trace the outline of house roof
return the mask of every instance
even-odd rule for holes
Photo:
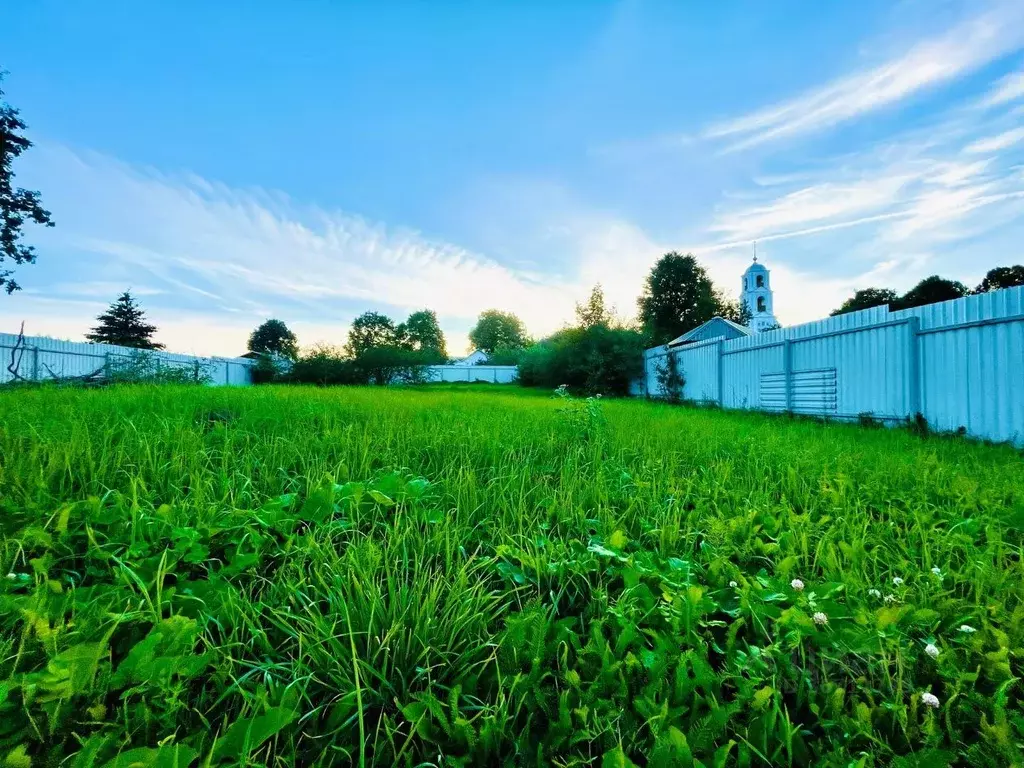
[[[716,316],[694,329],[668,342],[667,346],[673,347],[724,336],[730,338],[737,338],[743,336],[749,336],[754,333],[751,329],[720,316]]]

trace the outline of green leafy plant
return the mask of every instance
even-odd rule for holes
[[[106,367],[105,380],[110,383],[136,384],[140,383],[163,384],[208,384],[211,380],[212,364],[195,359],[187,363],[167,362],[154,353],[144,350],[136,350],[126,355],[110,355]]]
[[[29,389],[0,392],[0,764],[94,766],[371,765],[754,766],[1013,765],[1024,737],[1022,573],[1019,564],[1024,503],[1022,457],[1013,449],[954,440],[920,440],[906,430],[888,430],[572,395],[567,386],[553,396],[492,386],[453,388],[113,387],[98,391]]]
[[[668,350],[666,354],[656,367],[656,380],[663,397],[670,402],[678,404],[682,402],[685,383],[685,377],[680,367],[676,353],[672,350]]]

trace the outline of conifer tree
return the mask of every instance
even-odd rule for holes
[[[145,322],[145,313],[137,304],[129,291],[125,291],[104,313],[97,317],[99,323],[86,337],[89,341],[148,350],[163,350],[164,345],[153,341],[151,337],[157,331],[156,327]]]

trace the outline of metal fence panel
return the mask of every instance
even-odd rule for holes
[[[451,383],[461,382],[510,383],[516,380],[518,376],[517,366],[459,365],[439,365],[427,367],[427,375],[430,381]]]
[[[67,377],[85,376],[105,368],[108,364],[126,361],[139,354],[139,350],[112,345],[65,341],[43,337],[25,337],[21,359],[17,370],[23,378],[36,381]],[[213,385],[247,385],[252,383],[251,371],[256,362],[246,358],[201,357],[162,351],[148,352],[159,365],[194,370],[197,364],[209,375]],[[0,334],[0,384],[15,379],[7,368],[19,339],[17,334]]]
[[[686,397],[696,400],[711,400],[729,408],[752,408],[812,413],[850,419],[865,415],[895,423],[921,413],[933,428],[944,431],[962,430],[975,437],[1024,444],[1024,286],[896,312],[880,307],[738,339],[678,348],[680,367],[687,380]],[[656,380],[657,362],[665,355],[662,347],[645,352],[646,393],[661,396]]]

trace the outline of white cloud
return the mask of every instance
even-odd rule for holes
[[[964,151],[968,153],[977,154],[997,152],[1010,147],[1019,142],[1024,141],[1024,126],[1006,131],[997,135],[978,140],[965,147]]]
[[[707,138],[734,140],[731,149],[744,148],[770,140],[804,133],[831,126],[895,103],[919,92],[964,75],[1024,45],[1024,4],[1008,2],[956,26],[945,34],[916,44],[905,53],[866,70],[845,76],[790,100],[710,126],[705,132]],[[1003,95],[1012,92],[1017,85],[1010,83]]]
[[[904,186],[916,178],[910,173],[895,173],[848,182],[826,182],[805,187],[776,198],[765,204],[736,209],[719,215],[710,226],[711,232],[720,233],[731,241],[765,239],[793,228],[811,224],[834,221],[838,217],[861,217],[889,206],[899,195]],[[875,220],[874,216],[866,216],[867,220]],[[818,227],[809,227],[818,232]]]
[[[1010,74],[1000,79],[981,102],[981,106],[990,107],[1004,104],[1024,98],[1024,70]]]
[[[190,324],[189,317],[229,317],[232,312],[243,325],[272,313],[292,322],[312,324],[328,341],[343,342],[349,321],[363,310],[380,309],[397,315],[426,306],[437,311],[443,325],[461,334],[483,309],[495,307],[520,314],[534,333],[547,333],[572,316],[573,299],[582,287],[516,270],[462,247],[423,236],[419,232],[369,222],[352,214],[297,205],[263,191],[239,191],[189,175],[172,176],[141,170],[98,154],[76,154],[61,146],[40,146],[43,164],[35,170],[40,186],[51,192],[47,201],[62,214],[45,257],[49,260],[68,247],[84,252],[93,280],[70,286],[66,280],[44,288],[48,295],[85,296],[115,295],[129,285],[147,285],[141,292],[180,301],[189,294],[201,309],[168,311],[162,325],[182,339],[189,335],[169,329],[195,327],[199,348],[214,352],[200,330],[206,321]],[[241,324],[230,337],[230,345],[242,344]],[[152,318],[159,321],[160,302],[153,302]],[[114,268],[125,283],[107,278]]]

